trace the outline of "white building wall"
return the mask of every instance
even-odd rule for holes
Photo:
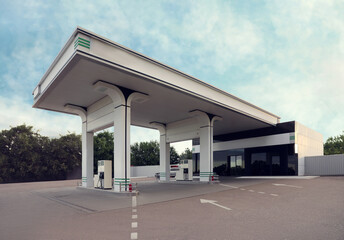
[[[155,173],[159,173],[160,169],[160,165],[151,165],[149,166],[131,166],[131,177],[151,177],[155,176]]]
[[[279,134],[260,137],[251,138],[235,140],[231,141],[219,142],[215,142],[213,145],[213,151],[231,150],[235,149],[246,148],[260,147],[269,146],[279,145],[290,144],[294,143],[293,139],[295,134],[293,133],[285,133],[283,134]],[[200,145],[193,146],[193,153],[199,153],[200,151],[200,147]]]
[[[298,175],[303,176],[305,173],[305,157],[314,156],[322,156],[323,154],[323,135],[297,122],[295,122],[295,151],[298,155]]]

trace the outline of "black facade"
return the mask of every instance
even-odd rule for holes
[[[240,149],[231,150],[215,151],[213,157],[214,172],[221,176],[264,176],[293,175],[297,175],[298,156],[295,153],[294,144],[286,144],[284,145],[280,145],[260,147]],[[265,136],[286,133],[295,132],[295,122],[287,122],[285,123],[277,124],[277,127],[272,127],[242,132],[233,133],[219,136],[214,136],[214,142],[230,141],[234,140]],[[196,174],[199,171],[199,164],[200,154],[193,154],[194,165]],[[199,145],[199,139],[193,140],[193,145]]]

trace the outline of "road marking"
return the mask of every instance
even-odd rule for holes
[[[135,240],[138,239],[138,235],[137,232],[133,232],[132,234],[131,232],[131,240]]]
[[[221,184],[219,185],[232,188],[236,188],[234,189],[239,188],[234,186],[224,184]]]
[[[265,194],[265,192],[257,192],[261,194]]]
[[[131,227],[133,228],[137,228],[138,227],[138,223],[136,222],[132,222]]]
[[[137,200],[136,196],[133,196],[132,199],[132,207],[136,207],[137,205]]]
[[[200,202],[203,203],[209,203],[224,209],[227,210],[233,210],[229,208],[216,203],[218,201],[212,200],[200,199]]]
[[[136,219],[138,218],[137,211],[137,196],[138,192],[136,192],[136,195],[132,196],[132,219]],[[133,230],[138,228],[138,224],[137,220],[133,220],[131,224],[131,227]],[[131,232],[131,240],[137,240],[138,238],[138,233],[136,232]]]
[[[274,186],[282,186],[287,187],[298,188],[302,188],[304,187],[291,185],[283,184],[279,184],[273,183]]]
[[[240,189],[240,190],[244,190],[243,191],[247,189],[241,188]]]
[[[277,194],[269,194],[272,196],[280,196]]]
[[[247,190],[250,192],[256,192],[253,190]]]

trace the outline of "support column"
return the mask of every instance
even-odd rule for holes
[[[166,135],[162,135],[164,136],[160,136],[160,181],[170,181],[170,143],[166,143]]]
[[[93,187],[94,185],[93,177],[94,155],[94,149],[93,132],[87,132],[87,113],[86,108],[83,107],[70,104],[66,104],[64,108],[68,111],[73,112],[81,117],[82,123],[82,187],[87,187],[85,188]]]
[[[130,183],[130,161],[131,163],[130,156],[130,108],[126,105],[120,105],[115,107],[114,112],[114,191],[117,192],[123,191],[127,191]]]
[[[209,181],[211,176],[213,176],[213,171],[212,164],[213,166],[213,161],[212,154],[213,156],[212,147],[212,142],[213,138],[211,129],[209,124],[208,126],[204,126],[200,128],[200,181],[206,182]]]
[[[194,111],[190,112],[190,114],[198,119],[200,135],[200,181],[205,182],[209,182],[214,174],[213,171],[213,126],[215,121],[222,120],[222,117],[214,116],[198,110]]]
[[[133,90],[121,88],[109,83],[99,80],[94,85],[95,90],[99,92],[107,95],[111,98],[114,105],[114,170],[114,191],[117,192],[124,191],[128,191],[130,182],[130,169],[131,165],[130,152],[130,136],[131,114],[131,102],[136,101],[142,103],[148,98],[148,95],[132,91]]]
[[[158,129],[160,133],[160,145],[159,143],[160,149],[160,158],[159,160],[160,168],[159,172],[160,176],[160,181],[170,181],[170,143],[167,143],[166,132],[166,126],[161,123],[154,122],[150,123],[150,125]]]
[[[87,188],[92,187],[94,187],[93,175],[94,175],[93,169],[94,167],[94,143],[93,139],[94,135],[93,132],[87,132],[87,122],[83,122],[82,125],[82,186]]]

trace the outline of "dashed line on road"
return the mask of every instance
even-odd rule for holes
[[[228,187],[232,188],[237,189],[238,187],[225,184],[219,184],[222,186]]]
[[[138,223],[136,222],[132,222],[131,227],[133,228],[137,228],[138,227]]]
[[[252,189],[247,190],[248,189],[242,188],[238,188],[243,191],[244,191],[246,190],[253,193],[256,193],[254,192],[261,194],[266,194],[266,192],[260,191],[259,192]],[[233,188],[237,188],[239,187],[235,187],[233,186],[224,184],[220,184],[220,185]],[[280,196],[278,194],[270,193],[272,194],[268,194],[274,197]]]
[[[137,240],[138,239],[138,235],[137,232],[132,232],[131,235],[131,240]]]
[[[137,195],[133,196],[132,197],[132,219],[136,219],[138,218],[137,211]],[[137,240],[138,238],[138,233],[136,232],[131,232],[131,238],[129,239],[133,240]],[[131,227],[133,230],[138,228],[138,223],[137,221],[133,221],[131,224]]]

